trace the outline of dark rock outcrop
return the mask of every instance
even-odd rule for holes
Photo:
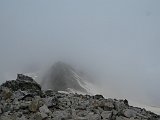
[[[17,74],[17,79],[16,80],[8,81],[7,81],[0,86],[6,87],[12,90],[13,91],[21,90],[24,91],[28,91],[33,92],[31,91],[36,92],[41,91],[41,87],[38,83],[33,80],[33,78],[26,76],[22,74]]]
[[[42,82],[42,86],[47,86],[45,87],[56,91],[67,91],[68,88],[73,88],[71,89],[77,90],[83,92],[87,92],[84,88],[80,86],[80,83],[83,84],[83,81],[80,79],[82,79],[76,71],[77,70],[75,70],[69,65],[65,63],[61,62],[58,62],[54,64],[51,68],[52,69],[49,69],[47,73],[44,77]]]

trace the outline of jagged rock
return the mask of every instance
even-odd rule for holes
[[[44,115],[43,118],[40,112],[38,112],[36,113],[31,116],[31,120],[43,120]]]
[[[47,107],[51,107],[55,105],[55,103],[53,101],[53,97],[46,97],[48,98],[43,98],[43,100],[47,106]]]
[[[23,101],[19,103],[19,107],[20,109],[24,109],[28,108],[29,105],[33,103],[29,102],[25,101],[26,102]]]
[[[104,110],[110,110],[114,109],[114,104],[111,102],[107,101],[105,102],[104,103]]]
[[[101,118],[100,114],[95,114],[91,115],[88,115],[87,120],[101,120]]]
[[[41,83],[44,87],[44,88],[48,87],[47,88],[57,91],[68,91],[68,88],[72,88],[72,89],[76,90],[86,93],[88,92],[78,83],[84,84],[81,77],[79,77],[79,73],[75,70],[69,65],[65,63],[61,62],[58,62],[54,64],[44,77],[42,83]]]
[[[2,93],[2,98],[4,98],[6,100],[10,98],[11,98],[12,94],[12,91],[8,88],[4,87],[6,88],[3,88]]]
[[[32,101],[29,106],[29,110],[32,112],[36,112],[40,106],[39,104],[39,100],[36,99]]]
[[[49,116],[45,113],[40,113],[40,114],[43,120],[44,119],[45,119]]]
[[[118,112],[128,108],[128,104],[127,107],[124,103],[124,101],[120,100],[121,101],[116,101],[115,104],[115,108]]]
[[[23,114],[21,117],[16,120],[27,120],[27,119]]]
[[[17,80],[24,80],[33,82],[34,81],[32,77],[26,76],[22,74],[17,74]]]
[[[88,95],[70,94],[61,93],[50,90],[46,91],[41,91],[32,78],[21,75],[18,75],[17,80],[10,81],[6,83],[3,84],[3,86],[0,86],[0,120],[102,120],[100,119],[107,120],[160,120],[160,116],[153,113],[140,108],[134,107],[129,105],[127,100],[105,99],[104,97],[100,95],[92,96]],[[20,88],[15,89],[13,85],[16,83],[15,85],[19,85],[19,83],[23,83],[23,86],[17,86]],[[30,88],[26,82],[30,84],[34,84]],[[35,94],[37,90],[43,94]],[[27,87],[24,86],[26,85]],[[21,89],[24,88],[26,89]]]
[[[103,111],[101,114],[102,118],[105,119],[111,119],[112,113],[112,111]]]
[[[11,116],[0,116],[0,120],[14,120],[9,117]]]
[[[105,100],[101,100],[101,101],[96,100],[92,102],[94,103],[92,105],[95,107],[93,108],[98,108],[99,107],[106,111],[109,110],[115,109],[114,108],[114,107],[113,103]]]
[[[124,112],[124,116],[128,118],[135,117],[136,117],[136,113],[137,114],[134,110],[130,109],[125,109]]]
[[[3,84],[1,85],[8,88],[9,88],[13,91],[21,90],[24,91],[38,92],[41,91],[41,86],[37,83],[30,77],[20,74],[19,75],[18,73],[17,78],[16,80],[8,81],[7,81]]]
[[[39,108],[39,111],[42,113],[48,114],[51,113],[51,112],[45,104]]]
[[[129,101],[125,99],[124,102],[125,105],[129,106],[128,102]]]
[[[54,113],[53,111],[52,117],[56,119],[54,120],[63,120],[64,118],[64,120],[69,118],[69,113],[66,111],[55,111]]]
[[[100,99],[103,98],[101,99],[105,98],[101,95],[95,95],[94,98],[96,99]]]
[[[13,99],[16,99],[17,101],[21,99],[25,96],[25,93],[23,91],[19,90],[18,90],[14,92],[13,95]]]

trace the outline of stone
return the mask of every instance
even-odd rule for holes
[[[124,102],[125,105],[129,106],[128,102],[129,101],[125,99]]]
[[[124,112],[124,116],[128,118],[135,117],[136,117],[136,113],[137,114],[134,110],[130,109],[125,109]]]
[[[48,117],[49,116],[45,113],[40,113],[40,114],[43,120],[44,119]]]
[[[105,102],[104,105],[104,110],[110,110],[114,109],[114,104],[111,102]]]
[[[117,120],[130,120],[127,118],[125,118],[121,116],[117,116],[116,119]]]
[[[8,116],[0,116],[0,120],[14,120],[10,118],[11,117],[7,115]]]
[[[98,114],[95,114],[87,116],[87,120],[101,120],[101,116]]]
[[[30,104],[29,106],[29,110],[32,112],[36,112],[38,110],[39,106],[39,100],[35,99],[37,100],[33,100]]]
[[[43,118],[40,112],[38,112],[36,113],[31,116],[31,120],[43,120]]]
[[[27,119],[23,114],[21,117],[16,120],[27,120]]]
[[[57,100],[56,98],[52,97],[45,97],[47,98],[43,98],[44,103],[48,106],[46,107],[51,107],[56,106],[58,101]]]
[[[60,119],[67,119],[69,117],[69,113],[66,111],[54,111],[52,115],[52,117],[59,120]]]
[[[18,73],[17,78],[18,79],[10,81],[7,81],[1,85],[8,88],[9,88],[13,91],[22,90],[23,91],[40,92],[41,90],[41,86],[35,81],[30,77],[20,74],[19,75]]]
[[[121,111],[129,107],[125,105],[123,101],[116,101],[115,104],[115,108],[117,111]]]
[[[94,98],[97,99],[102,99],[100,98],[104,99],[105,98],[101,95],[95,95]]]
[[[8,88],[4,88],[2,92],[2,96],[5,100],[10,99],[12,95],[12,91]]]
[[[102,118],[105,119],[111,119],[112,115],[112,111],[103,111],[101,114]]]
[[[17,100],[23,99],[22,98],[26,95],[22,92],[24,91],[18,90],[13,93],[13,98]]]
[[[73,120],[89,120],[85,117],[77,117]]]
[[[19,103],[19,108],[22,109],[27,109],[28,107],[28,106],[32,103],[27,101],[23,101]]]
[[[40,113],[44,113],[48,114],[51,113],[51,112],[45,104],[39,108]]]

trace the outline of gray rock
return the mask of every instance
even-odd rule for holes
[[[20,109],[27,109],[29,107],[27,106],[31,106],[29,105],[33,103],[27,101],[23,101],[18,104]]]
[[[49,88],[51,88],[56,91],[65,91],[69,88],[74,88],[72,89],[87,93],[86,89],[85,89],[82,87],[81,86],[76,79],[77,79],[75,75],[80,73],[75,72],[75,70],[69,65],[65,63],[61,62],[56,62],[58,63],[55,63],[44,77],[44,81],[43,79],[42,84],[44,84]],[[83,77],[82,78],[78,78],[81,83],[83,84],[83,81],[81,80]]]
[[[117,120],[129,120],[129,119],[121,116],[117,116],[116,119]]]
[[[45,104],[39,108],[40,113],[44,113],[47,114],[51,113],[51,112]]]
[[[42,119],[44,119],[48,117],[49,116],[45,113],[40,113]]]
[[[32,112],[36,112],[40,106],[39,104],[39,100],[36,99],[32,101],[29,106],[29,110]]]
[[[100,114],[92,114],[94,115],[89,115],[87,116],[87,120],[101,120],[101,118]]]
[[[9,117],[11,116],[0,116],[0,120],[14,120]]]
[[[89,120],[85,117],[78,117],[73,120]]]
[[[103,99],[105,98],[101,95],[98,95],[98,94],[93,97],[96,99]]]
[[[125,109],[129,107],[125,105],[123,101],[116,101],[115,104],[115,109],[118,111],[124,110]]]
[[[147,119],[148,117],[143,115],[132,109],[125,109],[124,112],[124,116],[128,118],[140,118]]]
[[[6,88],[3,88],[2,94],[2,98],[4,98],[4,100],[10,99],[12,95],[12,91],[8,88],[4,87]]]
[[[68,94],[56,92],[51,90],[46,92],[41,91],[34,81],[34,80],[29,77],[24,76],[19,74],[16,81],[10,81],[3,84],[3,86],[0,86],[0,120],[102,120],[100,119],[107,120],[160,120],[160,116],[153,113],[140,108],[129,106],[127,100],[123,100],[107,99],[103,98],[103,96],[99,95],[94,96],[74,94]],[[7,88],[11,86],[11,89]],[[30,86],[28,85],[33,84]],[[36,92],[39,91],[38,93]]]
[[[16,120],[27,120],[27,119],[23,114],[21,117]]]
[[[43,120],[44,115],[43,118],[40,112],[38,112],[34,114],[29,118],[32,120]]]
[[[69,118],[70,114],[66,111],[55,111],[54,113],[53,111],[52,117],[56,119],[56,120],[67,119]]]
[[[112,102],[105,102],[104,105],[104,110],[110,110],[114,109],[114,106]]]
[[[1,85],[8,88],[9,88],[13,91],[21,90],[24,91],[36,92],[37,93],[41,91],[41,87],[38,83],[33,80],[33,78],[20,74],[19,75],[18,73],[17,78],[18,79],[10,81],[7,81]]]
[[[131,109],[128,109],[124,110],[124,116],[128,118],[134,117],[135,118],[137,114],[136,111],[135,111]]]
[[[101,114],[102,118],[105,119],[111,119],[112,115],[112,111],[103,111]]]
[[[15,91],[13,94],[13,98],[17,100],[17,101],[23,98],[25,95],[21,90],[17,90],[19,91]]]
[[[52,107],[53,106],[53,102],[52,101],[53,97],[45,97],[47,98],[43,98],[44,103],[48,106],[46,107]]]

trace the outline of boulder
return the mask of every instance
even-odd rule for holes
[[[104,111],[101,113],[101,117],[104,119],[111,119],[112,115],[112,111]]]
[[[51,113],[51,112],[45,104],[39,108],[40,113],[44,113],[47,114]]]
[[[5,100],[10,99],[12,95],[13,95],[11,90],[9,88],[3,87],[2,91],[2,95],[1,93],[3,99]]]
[[[32,112],[36,112],[39,108],[40,107],[40,103],[39,99],[36,99],[32,101],[29,106],[29,110]]]
[[[13,91],[21,90],[24,91],[37,92],[41,91],[41,86],[30,77],[20,74],[19,75],[18,73],[17,78],[16,80],[7,81],[0,86],[2,86],[6,87],[12,90]]]

